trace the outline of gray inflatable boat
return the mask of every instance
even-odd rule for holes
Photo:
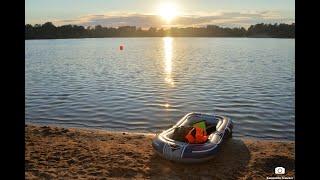
[[[188,113],[172,127],[168,129],[157,135],[153,140],[152,145],[154,149],[158,154],[166,159],[179,162],[201,162],[206,161],[210,159],[215,156],[224,141],[232,136],[233,123],[230,119],[224,116],[218,115],[211,115],[199,113]],[[178,141],[172,139],[172,135],[175,129],[175,128],[183,126],[190,126],[195,123],[204,120],[207,125],[206,132],[207,130],[208,139],[205,143],[201,144],[190,144],[186,142]]]

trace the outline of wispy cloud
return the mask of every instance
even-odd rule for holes
[[[99,25],[111,27],[115,27],[127,25],[140,27],[144,28],[153,27],[164,27],[173,26],[177,27],[196,26],[204,26],[208,24],[213,24],[222,26],[237,27],[241,26],[246,28],[252,24],[261,23],[291,23],[295,21],[293,17],[283,15],[283,13],[275,11],[249,11],[247,12],[216,12],[211,14],[207,13],[208,14],[189,15],[179,16],[172,20],[169,25],[160,17],[156,15],[150,14],[124,13],[116,12],[104,14],[94,14],[83,16],[75,19],[55,20],[52,22],[57,25],[72,24],[87,26],[92,26]]]

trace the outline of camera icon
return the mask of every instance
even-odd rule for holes
[[[276,167],[275,170],[275,174],[285,174],[285,168],[283,167]]]

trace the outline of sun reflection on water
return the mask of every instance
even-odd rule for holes
[[[174,86],[174,82],[172,76],[172,46],[173,38],[171,37],[165,37],[163,38],[164,46],[164,70],[166,77],[165,76],[165,81],[172,86]]]

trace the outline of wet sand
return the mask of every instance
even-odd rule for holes
[[[267,179],[267,177],[275,177],[274,168],[278,166],[282,166],[286,168],[286,174],[281,176],[294,177],[294,142],[290,141],[271,141],[265,140],[239,139],[232,138],[225,143],[215,158],[205,163],[195,164],[183,164],[171,162],[161,158],[152,150],[151,141],[154,135],[148,134],[138,134],[122,132],[112,132],[86,129],[64,128],[49,126],[26,125],[25,130],[25,171],[26,179]]]

